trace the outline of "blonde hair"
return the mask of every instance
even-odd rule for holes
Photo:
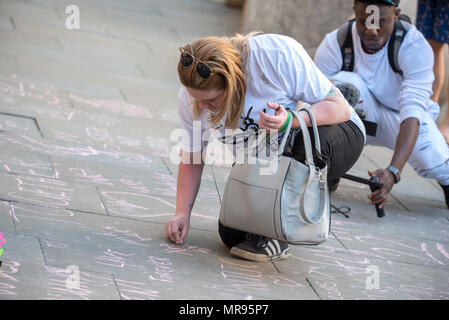
[[[241,113],[244,106],[244,102],[247,86],[244,71],[247,55],[249,50],[248,39],[261,32],[252,32],[244,35],[238,33],[233,37],[207,37],[199,39],[183,47],[183,49],[198,59],[209,65],[213,71],[211,75],[207,80],[200,77],[196,70],[196,62],[190,67],[183,67],[179,61],[178,66],[178,73],[180,81],[185,87],[202,90],[222,89],[226,90],[225,97],[220,111],[215,114],[212,114],[209,120],[211,125],[217,125],[227,112],[227,116],[225,122],[225,127],[234,129],[238,127]],[[193,101],[193,113],[194,119],[199,119],[201,112],[198,101]]]

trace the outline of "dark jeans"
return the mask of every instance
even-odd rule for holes
[[[351,120],[337,125],[319,126],[318,129],[320,139],[322,159],[328,164],[328,182],[340,178],[356,163],[363,149],[364,143],[364,138],[362,132]],[[222,240],[227,247],[232,247],[244,241],[246,232],[226,227],[219,223],[219,233]],[[303,141],[303,136],[300,130],[295,138],[291,156],[298,161],[305,163],[305,153]],[[314,146],[314,140],[313,129],[309,127],[309,132],[312,142],[312,146]],[[314,149],[314,161],[318,166],[320,162],[317,154]]]

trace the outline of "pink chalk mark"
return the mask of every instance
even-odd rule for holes
[[[421,248],[425,253],[428,257],[429,257],[434,261],[438,263],[438,264],[445,265],[444,263],[437,259],[432,256],[427,250],[427,245],[425,243],[421,243]]]
[[[441,252],[446,259],[449,259],[449,254],[445,249],[445,248],[442,244],[438,243],[436,245],[437,249]]]

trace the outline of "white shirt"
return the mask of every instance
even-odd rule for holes
[[[265,109],[267,114],[273,115],[275,111],[266,106],[267,102],[276,102],[295,111],[297,102],[301,101],[312,105],[325,99],[333,85],[316,66],[303,47],[294,39],[286,36],[271,34],[263,34],[249,39],[250,49],[246,60],[245,73],[247,84],[247,91],[245,96],[244,111],[240,119],[239,128],[244,131],[252,127],[258,128],[259,112]],[[208,142],[197,139],[210,127],[207,121],[209,111],[205,109],[201,112],[200,123],[196,123],[194,128],[191,98],[185,88],[181,87],[178,97],[179,126],[189,132],[191,139],[184,139],[181,145],[182,149],[189,152],[195,152],[204,148]],[[351,120],[356,121],[361,121],[351,107]],[[364,132],[363,124],[360,123],[360,129]],[[224,131],[224,127],[219,130]]]
[[[413,25],[408,31],[399,50],[398,57],[399,66],[403,72],[403,76],[393,71],[389,63],[388,54],[388,43],[379,51],[374,54],[366,54],[362,48],[355,22],[352,27],[352,33],[354,49],[354,72],[361,76],[370,91],[379,102],[392,109],[399,111],[401,122],[410,117],[422,119],[422,115],[435,105],[430,98],[434,78],[433,71],[433,53],[430,46],[422,34]],[[337,38],[338,29],[327,34],[317,50],[315,57],[315,63],[329,80],[342,69],[342,57]]]

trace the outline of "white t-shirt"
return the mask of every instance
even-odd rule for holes
[[[294,39],[286,36],[271,34],[262,34],[249,39],[250,49],[248,53],[245,71],[247,83],[247,89],[243,113],[240,118],[239,128],[244,131],[250,128],[258,128],[259,112],[265,109],[267,114],[273,115],[275,111],[266,106],[267,102],[277,102],[286,108],[295,109],[298,101],[313,104],[324,100],[333,85],[316,66],[302,46]],[[207,121],[209,111],[205,108],[200,115],[200,123],[194,123],[192,110],[193,106],[191,99],[185,88],[181,87],[178,97],[179,126],[189,132],[191,140],[184,139],[181,145],[182,149],[189,152],[195,152],[201,150],[207,145],[207,141],[198,140],[210,126]],[[351,107],[351,119],[356,122],[360,120]],[[360,129],[364,132],[363,124]],[[220,129],[224,134],[224,127]]]
[[[398,55],[398,63],[403,72],[403,76],[394,72],[389,63],[388,52],[388,43],[379,51],[374,54],[368,54],[363,51],[360,38],[358,34],[355,22],[352,27],[352,33],[354,48],[354,72],[361,76],[370,91],[379,102],[392,109],[400,112],[400,122],[410,117],[422,118],[423,113],[436,106],[430,98],[434,78],[433,71],[433,53],[430,46],[422,34],[413,25],[408,31],[400,47]],[[338,29],[327,34],[317,50],[315,57],[315,62],[319,69],[330,79],[342,69],[342,57],[337,38]]]

